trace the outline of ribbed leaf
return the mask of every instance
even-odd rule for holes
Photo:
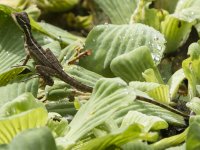
[[[103,77],[102,76],[93,72],[76,65],[69,65],[71,66],[66,65],[64,66],[65,72],[78,81],[79,81],[82,83],[91,87],[95,87],[94,86],[99,79]],[[53,86],[47,86],[45,87],[45,91],[46,99],[56,101],[60,100],[64,98],[69,97],[74,95],[74,89],[68,84],[62,81],[56,80],[55,81]]]
[[[91,97],[89,101],[81,107],[70,124],[69,123],[70,128],[69,132],[66,135],[61,141],[65,140],[69,142],[67,143],[61,143],[65,145],[65,146],[70,143],[73,143],[80,139],[80,138],[91,130],[105,121],[120,108],[130,105],[134,100],[135,98],[135,94],[133,90],[129,87],[127,86],[125,82],[118,78],[111,79],[103,78],[98,81],[95,86]]]
[[[8,83],[20,73],[26,68],[24,67],[19,67],[17,68],[13,68],[7,71],[0,74],[0,86],[3,86],[7,84]]]
[[[200,68],[199,70],[200,62],[200,47],[199,43],[194,43],[190,45],[188,52],[190,55],[190,57],[186,59],[182,62],[182,67],[185,75],[189,83],[188,86],[188,93],[190,98],[191,98],[195,97],[197,93],[196,87],[199,83],[200,85]]]
[[[54,134],[54,137],[64,136],[68,129],[68,122],[66,118],[62,118],[62,116],[57,113],[49,113],[48,115],[48,119],[46,127],[47,125]]]
[[[100,7],[109,17],[110,18],[112,23],[115,24],[128,24],[130,20],[130,18],[134,11],[137,5],[138,1],[139,0],[95,0],[95,1]]]
[[[168,148],[165,150],[186,150],[186,143],[182,143],[184,144],[173,147]]]
[[[49,129],[45,127],[36,129],[29,129],[25,131],[22,132],[15,137],[8,146],[7,149],[3,149],[6,150],[14,150],[12,149],[19,150],[23,150],[21,149],[28,150],[57,150],[56,144],[53,136]]]
[[[52,101],[57,101],[65,98],[68,97],[72,96],[74,90],[69,87],[71,86],[66,83],[62,81],[58,80],[54,80],[54,85],[52,86],[46,86],[45,89],[45,96],[47,100]]]
[[[196,29],[198,33],[198,34],[200,38],[200,22],[198,20],[198,22],[195,26]]]
[[[121,146],[123,150],[134,150],[132,149],[139,150],[154,150],[149,146],[147,146],[149,145],[145,143],[140,141],[133,141],[135,142],[130,142],[122,146]]]
[[[165,42],[164,36],[154,29],[145,25],[139,24],[134,24],[132,25],[100,25],[94,28],[89,34],[86,41],[85,45],[85,49],[89,49],[92,50],[92,54],[89,56],[85,58],[80,61],[80,64],[87,69],[91,70],[100,74],[108,76],[112,76],[112,74],[110,70],[110,64],[113,59],[118,56],[122,54],[127,53],[133,50],[138,47],[145,45],[148,46],[151,52],[153,58],[156,63],[159,63],[165,48],[164,44]]]
[[[25,92],[30,92],[35,96],[37,95],[38,89],[38,78],[32,78],[29,73],[25,75],[21,75],[16,78],[10,82],[5,86],[1,86],[0,89],[1,96],[0,99],[0,106],[7,102],[11,101],[18,96],[24,93]],[[30,79],[31,78],[33,79]]]
[[[145,132],[149,132],[151,130],[158,130],[168,128],[168,125],[166,121],[158,117],[154,116],[149,116],[136,111],[129,111],[125,117],[124,118],[122,122],[121,127],[126,127],[134,123],[136,123],[144,126],[144,130]]]
[[[142,129],[139,125],[135,124],[131,126],[129,126],[126,130],[122,130],[121,133],[109,134],[105,136],[93,139],[94,140],[90,140],[90,141],[83,144],[82,144],[80,148],[76,148],[76,147],[72,150],[79,150],[77,149],[83,150],[103,149],[109,149],[109,146],[116,145],[114,146],[119,146],[133,140],[139,139],[141,138],[142,140],[142,136],[144,136],[145,135],[140,133],[142,133]]]
[[[54,112],[58,113],[63,116],[74,116],[76,114],[77,110],[76,110],[73,102],[69,102],[63,101],[65,102],[59,101],[58,102],[52,103],[50,103],[46,104],[46,109],[47,107],[48,112]]]
[[[189,21],[187,22],[192,22],[196,20],[200,19],[200,0],[185,0],[183,1],[179,1],[177,4],[176,9],[174,15],[178,18],[182,20]]]
[[[10,67],[15,65],[19,62],[24,58],[25,54],[23,46],[23,40],[22,33],[17,26],[12,20],[11,17],[0,11],[0,51],[0,64],[1,64],[0,68],[0,72],[4,72],[10,68]],[[16,34],[13,34],[14,33]]]
[[[200,118],[198,114],[197,116],[195,116],[190,120],[190,124],[187,136],[186,143],[186,149],[193,150],[198,150],[200,148],[200,144],[199,139],[200,141],[200,134],[199,136],[200,129],[199,120]]]
[[[80,42],[80,41],[76,41],[72,43],[67,46],[63,49],[62,50],[60,55],[58,59],[63,65],[68,64],[69,61],[73,59],[78,52],[78,50],[84,49],[83,48],[83,43]]]
[[[160,84],[152,82],[145,82],[133,81],[128,84],[135,89],[145,92],[149,91],[155,88],[160,86]]]
[[[160,30],[160,26],[162,20],[163,21],[166,15],[168,15],[168,12],[164,10],[160,11],[160,9],[149,8],[149,7],[153,0],[139,0],[138,4],[131,18],[131,23],[142,23],[150,26],[156,29],[156,30]]]
[[[140,82],[136,81],[134,82],[130,82],[130,84],[129,85],[134,88],[138,90],[142,91],[146,93],[155,100],[159,101],[159,102],[168,104],[170,103],[169,92],[169,87],[170,86],[161,84],[150,82]]]
[[[168,53],[174,52],[179,47],[183,45],[186,41],[188,37],[191,30],[192,25],[193,24],[188,22],[180,20],[176,18],[172,15],[168,15],[165,19],[161,24],[161,33],[163,33],[167,41],[166,50],[165,52]]]
[[[185,76],[183,70],[184,69],[180,69],[174,73],[171,77],[168,82],[168,84],[170,88],[170,97],[171,99],[175,98],[176,95],[178,90],[181,83],[185,78]]]
[[[13,8],[3,5],[0,4],[0,20],[2,19],[1,23],[0,24],[1,29],[4,29],[1,31],[0,29],[0,34],[3,35],[6,33],[8,39],[9,40],[4,41],[4,42],[15,39],[11,42],[13,43],[18,43],[14,46],[12,48],[20,49],[19,53],[18,51],[19,56],[17,55],[15,56],[21,57],[25,56],[21,54],[21,51],[23,51],[23,44],[20,44],[17,42],[21,41],[23,40],[17,37],[21,37],[22,33],[21,32],[12,20],[10,16],[7,16],[14,12],[17,12]],[[74,35],[66,31],[54,26],[47,23],[39,23],[35,21],[29,16],[29,17],[33,30],[39,31],[41,35],[41,33],[42,33],[56,40],[65,45],[67,45],[77,40],[84,40],[84,38]],[[11,39],[8,33],[7,35],[8,31],[12,33],[9,33],[13,36],[12,37]],[[47,38],[45,40],[47,41],[51,38]],[[9,22],[7,22],[7,18]],[[5,36],[1,37],[4,38]],[[12,44],[13,45],[8,45],[10,46],[14,45]],[[11,34],[13,33],[15,33],[15,34]],[[9,30],[7,29],[10,28]],[[22,43],[24,42],[19,42]],[[15,46],[17,45],[17,47]],[[12,27],[9,27],[10,26]]]
[[[144,114],[149,115],[156,116],[161,118],[168,122],[170,124],[174,124],[183,126],[184,124],[185,126],[185,122],[183,117],[167,110],[155,105],[149,103],[138,101],[133,101],[135,102],[127,107],[123,108],[119,110],[114,114],[114,118],[117,123],[120,124],[121,124],[122,121],[124,116],[130,111],[132,110],[140,112]]]
[[[191,98],[193,99],[185,105],[190,108],[194,113],[195,111],[195,114],[200,115],[200,99],[197,97],[193,97],[195,98]]]
[[[158,68],[154,69],[150,68],[146,70],[142,73],[143,78],[148,82],[160,83],[163,84],[164,83],[158,70],[156,69]]]
[[[67,66],[64,68],[67,73],[68,73],[77,80],[80,81],[80,82],[92,87],[94,87],[94,86],[99,79],[103,77],[102,76],[98,74],[83,68],[84,67],[82,67],[75,65],[69,65],[71,66]]]
[[[0,142],[1,144],[5,143],[9,143],[12,139],[15,136],[20,132],[27,129],[32,128],[40,127],[45,125],[47,120],[47,112],[43,105],[37,102],[36,101],[34,97],[30,94],[23,94],[15,99],[11,102],[6,103],[3,107],[2,105],[0,116],[1,114],[0,121],[0,134],[1,134],[0,138]]]
[[[173,136],[167,137],[169,138],[164,138],[161,140],[153,144],[152,145],[153,149],[157,150],[161,150],[174,146],[176,146],[184,142],[186,138],[188,130],[188,129],[189,128],[185,129],[185,131],[180,134]]]
[[[167,85],[160,85],[160,86],[153,89],[147,92],[148,95],[154,99],[162,103],[168,104],[170,103],[169,86]]]
[[[110,65],[111,70],[116,76],[120,77],[127,82],[134,81],[145,81],[143,77],[142,78],[142,73],[147,69],[152,68],[155,72],[158,77],[160,77],[160,75],[157,68],[154,63],[152,58],[151,55],[149,48],[145,46],[141,46],[143,47],[136,48],[136,49],[132,51],[121,55],[113,59]]]
[[[84,38],[79,36],[74,35],[68,32],[67,31],[57,27],[49,24],[47,23],[43,23],[31,22],[33,23],[33,27],[41,32],[58,41],[65,45],[66,45],[70,44],[78,40],[84,40]]]

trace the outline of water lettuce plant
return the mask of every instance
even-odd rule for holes
[[[0,5],[0,150],[26,149],[30,150],[34,149],[41,150],[87,150],[122,149],[126,150],[139,149],[143,150],[184,149],[193,150],[200,149],[200,70],[200,0],[90,0],[79,1],[75,0],[52,1],[48,0],[21,1],[1,0]],[[23,33],[13,20],[10,14],[23,11],[27,12],[31,23],[33,36],[44,49],[49,48],[58,59],[64,71],[76,80],[93,88],[92,92],[85,93],[54,77],[54,86],[47,86],[35,69],[35,62],[31,59],[26,66],[21,66],[22,62],[26,55],[24,48]]]

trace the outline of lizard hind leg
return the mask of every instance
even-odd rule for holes
[[[46,85],[52,86],[54,83],[54,82],[50,75],[46,69],[47,68],[49,68],[44,66],[38,65],[35,66],[36,70],[40,76],[44,81]]]

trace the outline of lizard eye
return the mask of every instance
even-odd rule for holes
[[[31,29],[30,22],[30,21],[26,12],[21,12],[19,13],[15,13],[11,16],[15,16],[13,17],[15,21],[16,19],[16,21],[21,28],[26,28]]]

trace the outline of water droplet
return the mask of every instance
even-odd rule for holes
[[[161,45],[157,45],[157,48],[160,52],[162,49]]]
[[[118,86],[120,87],[124,86],[120,83],[118,83]]]
[[[45,43],[50,43],[54,41],[50,38],[45,38],[43,39]]]
[[[154,54],[152,55],[153,59],[156,63],[160,61],[160,56],[158,54]]]
[[[159,39],[156,35],[154,38],[155,42],[156,41]]]
[[[8,52],[6,52],[9,57],[10,53],[7,51]]]
[[[67,60],[67,56],[64,56],[64,60]]]

